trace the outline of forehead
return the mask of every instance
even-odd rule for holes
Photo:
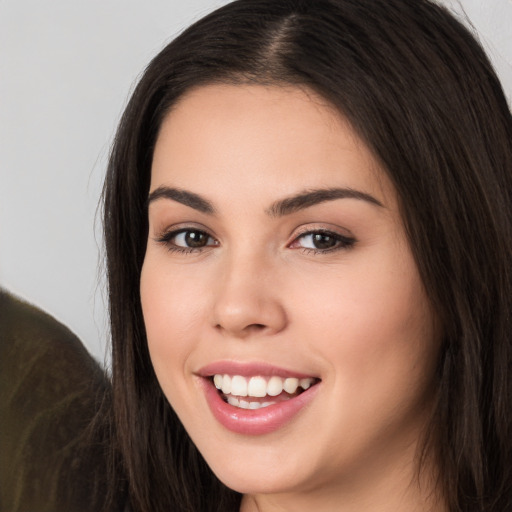
[[[336,185],[357,188],[393,198],[394,191],[377,160],[341,114],[322,98],[309,90],[287,86],[237,85],[210,85],[197,88],[182,97],[167,115],[162,124],[153,156],[151,190],[163,184],[193,189],[203,193],[221,192],[225,183],[236,184],[239,192],[254,195],[259,185],[283,194],[293,193],[298,189],[321,187]]]

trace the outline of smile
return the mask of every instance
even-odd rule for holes
[[[228,361],[211,364],[197,372],[209,408],[217,422],[228,430],[238,434],[249,435],[263,435],[276,431],[303,413],[309,406],[321,387],[321,379],[316,377],[275,367],[267,364],[249,364]]]
[[[259,376],[247,377],[239,375],[215,374],[213,377],[213,382],[215,386],[223,395],[223,399],[230,405],[236,407],[254,410],[267,407],[290,399],[308,389],[317,382],[315,378],[306,378],[290,377],[284,378],[277,376]]]

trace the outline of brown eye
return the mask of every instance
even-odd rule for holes
[[[332,248],[338,244],[338,240],[329,234],[325,233],[317,233],[312,235],[312,243],[315,249],[328,249]]]
[[[157,239],[158,242],[163,244],[171,251],[186,252],[190,252],[195,249],[199,250],[205,248],[218,245],[218,242],[206,232],[198,229],[183,229],[169,232]]]
[[[209,235],[204,232],[200,231],[186,231],[182,234],[184,234],[184,241],[186,247],[194,248],[203,247],[208,244]]]
[[[328,231],[312,231],[303,234],[296,239],[291,246],[293,248],[298,248],[319,253],[332,251],[340,249],[347,249],[351,247],[355,244],[355,239],[341,235],[337,233]]]

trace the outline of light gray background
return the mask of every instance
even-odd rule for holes
[[[179,31],[211,10],[228,2],[208,0],[0,0],[0,285],[43,308],[70,327],[83,341],[98,361],[104,361],[108,338],[101,264],[101,232],[100,217],[95,218],[109,149],[117,121],[138,76],[150,59]],[[512,0],[444,0],[440,2],[460,11],[461,4],[501,75],[509,101],[512,97]]]

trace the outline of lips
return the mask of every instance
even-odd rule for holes
[[[216,419],[227,429],[237,433],[248,435],[259,435],[272,432],[282,427],[308,406],[318,391],[320,379],[300,373],[293,372],[264,364],[252,365],[231,362],[211,364],[200,371],[201,383],[210,409]]]

